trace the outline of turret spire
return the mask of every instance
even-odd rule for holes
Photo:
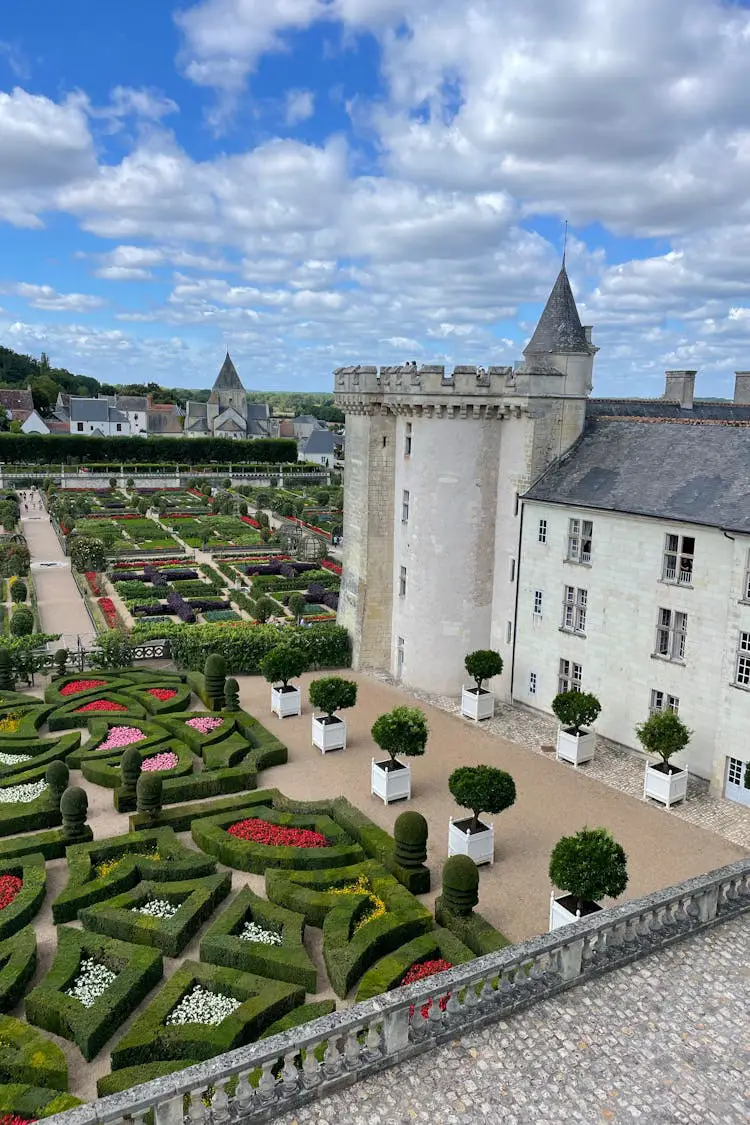
[[[562,266],[535,330],[523,353],[525,357],[534,356],[570,354],[593,354],[594,348],[588,341],[580,319],[566,269],[564,248]]]

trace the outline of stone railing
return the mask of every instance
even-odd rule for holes
[[[530,1005],[654,952],[701,930],[750,910],[750,860],[744,859],[723,868],[595,915],[455,968],[420,983],[393,991],[294,1029],[48,1119],[46,1125],[114,1125],[130,1118],[140,1124],[153,1111],[155,1125],[246,1123],[261,1123],[484,1025],[494,1023]]]

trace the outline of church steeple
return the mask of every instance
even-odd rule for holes
[[[525,357],[535,357],[557,355],[594,355],[597,349],[591,344],[581,323],[563,257],[562,266],[535,330],[523,353]]]
[[[214,385],[213,391],[234,391],[239,390],[244,393],[244,388],[228,351],[227,350],[226,356]]]

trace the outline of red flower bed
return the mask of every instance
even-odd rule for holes
[[[159,701],[166,701],[172,699],[177,695],[177,691],[172,689],[167,689],[153,688],[148,690],[148,694],[150,694]]]
[[[107,597],[103,597],[98,599],[98,604],[106,621],[108,628],[113,629],[117,627],[118,623],[117,611],[111,598]]]
[[[98,597],[101,593],[101,590],[96,572],[91,571],[85,573],[86,580],[93,594]]]
[[[240,517],[241,521],[251,526],[256,529],[260,528],[258,521],[251,517],[246,515]]]
[[[59,691],[61,696],[70,696],[106,685],[106,680],[96,679],[81,679],[69,683]]]
[[[452,963],[442,959],[435,959],[412,965],[403,978],[400,985],[402,987],[413,984],[445,971],[453,967]],[[432,1005],[431,998],[420,1008],[423,1018],[427,1019]],[[450,994],[448,993],[439,999],[439,1006],[441,1011],[445,1011]],[[413,1004],[410,1008],[410,1019],[414,1014],[415,1008]]]
[[[309,523],[297,517],[297,523],[301,526],[303,526],[320,534],[330,540],[332,537],[331,533],[323,529]]]
[[[278,826],[257,818],[251,818],[236,823],[229,827],[228,833],[236,838],[273,846],[287,846],[307,848],[328,847],[328,840],[321,834],[312,830]]]
[[[7,874],[0,876],[0,910],[11,904],[15,899],[22,888],[24,882],[19,877]]]
[[[97,712],[123,712],[127,711],[127,706],[113,701],[108,701],[104,699],[99,699],[90,702],[76,709],[76,713]]]
[[[30,1125],[38,1119],[29,1119],[13,1113],[6,1113],[4,1114],[0,1114],[0,1125]]]
[[[340,576],[342,573],[342,567],[336,563],[326,559],[321,562],[321,567],[328,570],[333,573]]]

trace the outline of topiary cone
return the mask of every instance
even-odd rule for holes
[[[135,796],[138,780],[141,773],[142,765],[141,753],[134,747],[130,747],[123,752],[120,765],[121,777],[121,785],[123,793],[130,796]]]
[[[428,824],[423,815],[415,811],[407,811],[399,815],[394,823],[395,857],[397,863],[404,868],[413,868],[421,866],[426,862],[427,852]]]
[[[157,817],[162,807],[162,789],[163,785],[162,778],[155,772],[141,773],[138,779],[136,788],[137,800],[137,812],[147,814],[152,820]]]
[[[73,842],[85,838],[86,834],[85,830],[88,806],[87,793],[80,787],[69,787],[63,792],[60,804],[60,809],[62,816],[63,835],[66,842]]]
[[[240,710],[239,696],[239,686],[237,680],[233,678],[229,678],[225,681],[224,696],[224,711],[235,713]]]
[[[459,915],[469,915],[478,903],[479,870],[472,859],[464,855],[456,855],[448,859],[444,866],[442,880],[442,897],[444,905],[452,912]]]
[[[59,803],[63,794],[68,787],[70,772],[68,767],[64,761],[60,760],[55,760],[48,765],[45,775],[45,779],[49,789],[59,807]]]
[[[226,661],[220,654],[210,654],[206,660],[204,670],[206,692],[212,710],[219,710],[223,707],[226,675]]]

